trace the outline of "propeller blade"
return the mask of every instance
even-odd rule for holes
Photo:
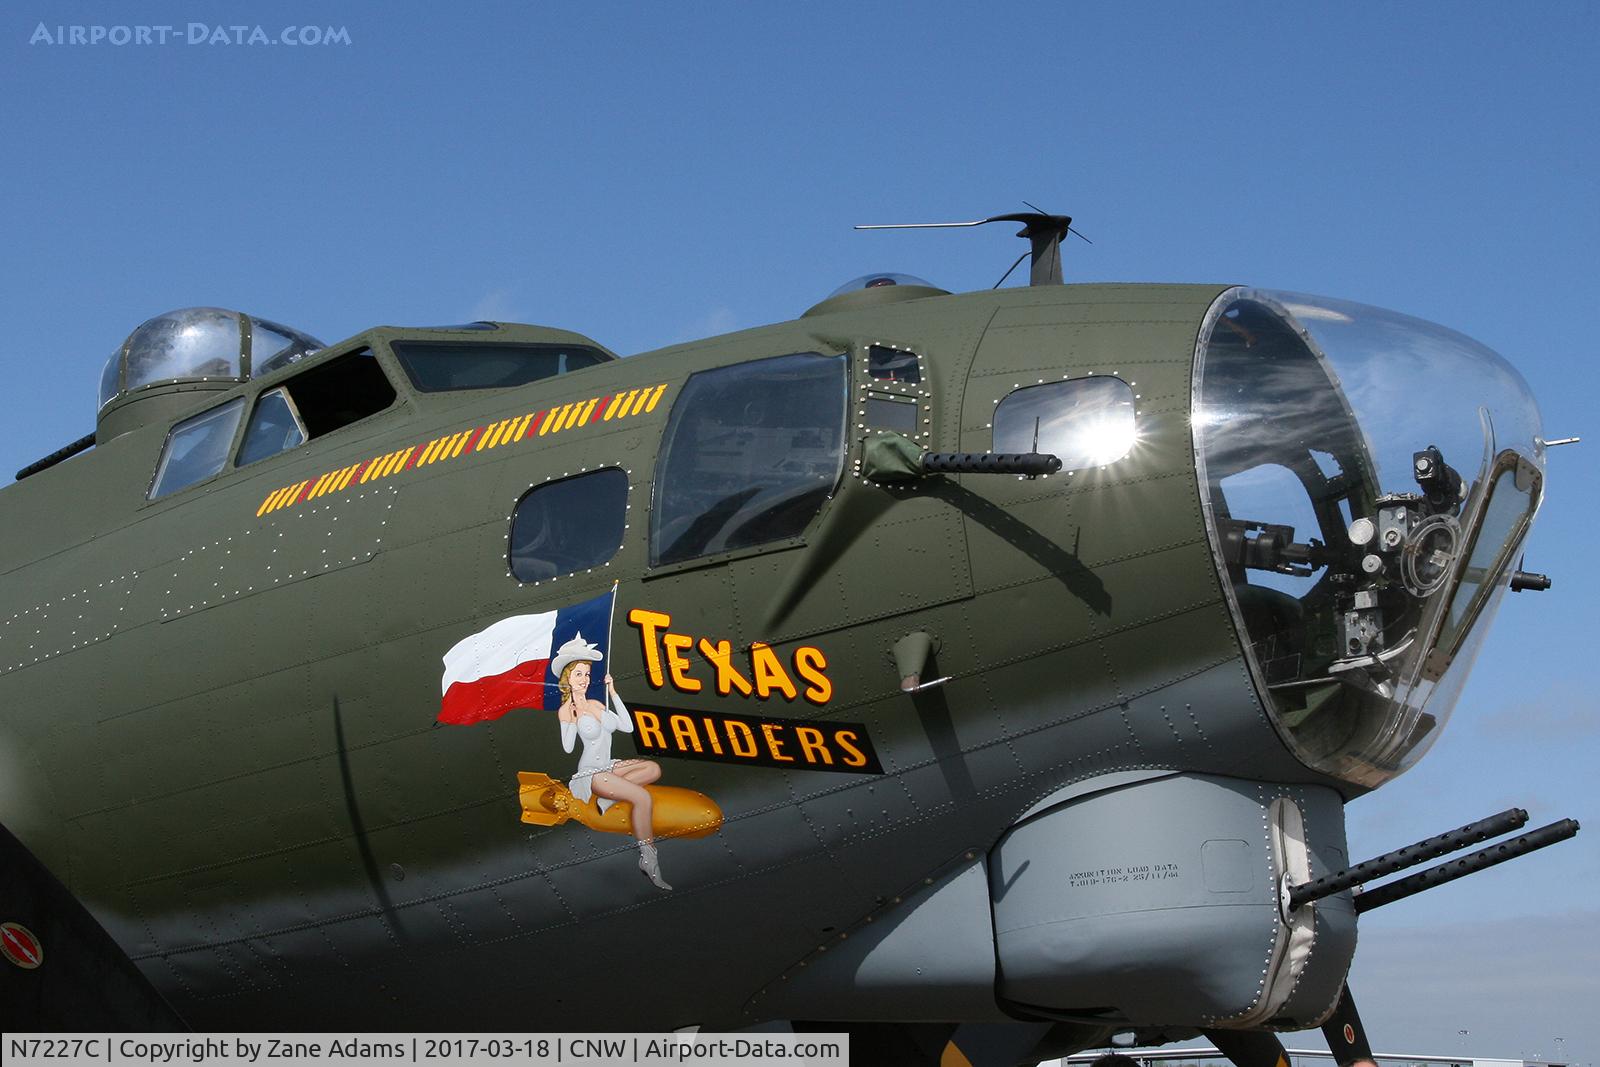
[[[1371,1047],[1355,1006],[1348,983],[1343,988],[1333,1013],[1322,1025],[1322,1031],[1337,1064],[1341,1067],[1347,1067],[1356,1060],[1372,1060]]]
[[[1276,1035],[1266,1031],[1207,1030],[1204,1036],[1237,1067],[1289,1067],[1289,1060],[1284,1047]]]
[[[1055,1025],[1049,1022],[1036,1023],[963,1024],[956,1029],[943,1049],[939,1061],[940,1067],[1007,1067],[1024,1062],[1037,1062],[1038,1057],[1029,1055]]]

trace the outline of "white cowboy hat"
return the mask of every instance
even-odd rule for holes
[[[584,661],[597,662],[604,658],[597,646],[585,641],[579,633],[559,648],[550,666],[550,672],[558,678],[563,670],[570,664],[576,661]]]

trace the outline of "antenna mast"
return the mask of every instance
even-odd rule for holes
[[[871,224],[854,226],[856,230],[947,228],[974,227],[996,222],[1020,222],[1023,228],[1015,235],[1029,240],[1032,259],[1029,285],[1034,286],[1064,284],[1060,250],[1061,242],[1069,232],[1082,237],[1081,233],[1071,228],[1071,216],[1049,214],[1039,211],[997,215],[983,219],[958,222],[905,224]]]

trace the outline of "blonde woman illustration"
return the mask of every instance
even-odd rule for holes
[[[671,886],[662,879],[652,823],[653,800],[646,787],[661,777],[659,764],[645,759],[612,759],[611,736],[617,730],[632,734],[634,727],[629,711],[617,695],[610,674],[604,675],[605,703],[588,697],[593,667],[604,655],[579,634],[558,649],[549,670],[558,677],[562,701],[558,711],[563,749],[570,754],[579,739],[583,747],[576,771],[569,784],[572,795],[585,803],[596,802],[601,813],[618,800],[631,804],[630,823],[640,851],[639,869],[660,889],[671,890]]]

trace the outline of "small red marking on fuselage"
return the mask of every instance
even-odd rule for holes
[[[8,922],[0,925],[0,953],[14,964],[25,969],[36,969],[42,963],[42,949],[36,937],[26,928],[16,923]]]

